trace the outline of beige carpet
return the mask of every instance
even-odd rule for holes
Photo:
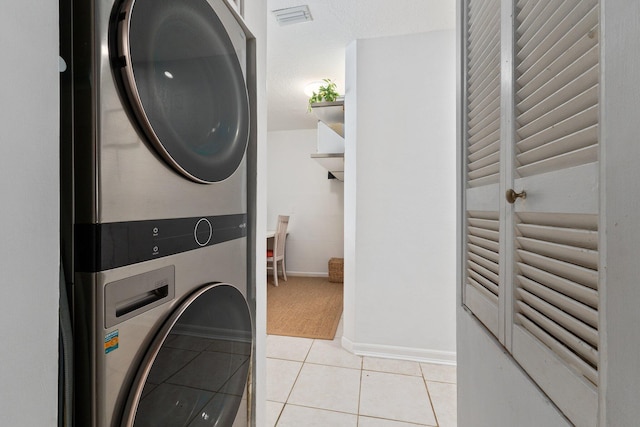
[[[289,276],[287,281],[279,277],[279,287],[273,286],[273,277],[269,276],[267,282],[267,334],[333,340],[343,309],[343,284],[329,282],[328,278],[316,277],[296,277]]]

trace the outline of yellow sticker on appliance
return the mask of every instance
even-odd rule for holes
[[[107,334],[104,339],[104,348],[105,354],[107,354],[119,348],[119,330],[115,330]]]

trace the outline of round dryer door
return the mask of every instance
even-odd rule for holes
[[[221,181],[232,175],[243,159],[248,140],[250,127],[248,96],[243,72],[237,55],[226,28],[207,0],[125,0],[119,15],[117,38],[118,59],[117,66],[121,67],[123,87],[143,132],[159,153],[178,171],[196,182],[209,183]]]
[[[204,287],[194,293],[176,310],[156,336],[145,357],[134,382],[124,413],[122,425],[139,427],[148,426],[224,426],[247,425],[247,387],[251,362],[252,342],[251,316],[245,299],[235,287],[223,284],[213,284]]]

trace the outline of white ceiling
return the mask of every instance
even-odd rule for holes
[[[267,22],[267,81],[268,131],[316,128],[317,124],[313,114],[307,113],[308,97],[303,93],[304,86],[311,82],[329,78],[337,84],[339,93],[344,94],[345,47],[352,41],[356,39],[399,35],[455,28],[456,0],[267,0],[268,15]],[[307,4],[314,21],[284,26],[279,26],[271,10]]]

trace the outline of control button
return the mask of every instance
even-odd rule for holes
[[[159,231],[158,227],[154,227],[152,230],[154,238],[155,237],[157,237],[159,233]]]
[[[206,246],[210,241],[212,236],[212,232],[213,232],[211,223],[205,218],[201,218],[197,223],[194,229],[194,236],[196,243],[200,246]]]
[[[158,246],[154,246],[152,249],[152,255],[159,255],[159,248]]]

